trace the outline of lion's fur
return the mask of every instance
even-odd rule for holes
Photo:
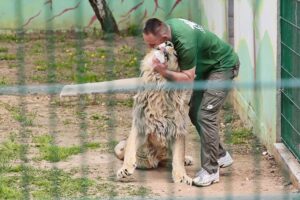
[[[134,98],[133,117],[134,122],[141,134],[149,135],[150,134],[154,134],[163,140],[178,136],[179,135],[185,135],[187,132],[187,115],[185,107],[186,91],[182,90],[166,90],[161,86],[168,81],[158,73],[153,70],[152,63],[153,54],[154,50],[151,50],[143,60],[141,64],[141,71],[143,83],[147,84],[150,83],[155,84],[156,90],[149,90],[139,91]],[[168,62],[168,68],[178,72],[179,68],[177,63],[177,59],[172,52],[169,52],[171,56]],[[170,51],[175,51],[171,49]]]
[[[143,84],[155,84],[155,90],[141,90],[134,96],[133,115],[133,130],[136,130],[136,135],[134,139],[130,137],[127,141],[126,149],[131,147],[128,146],[136,143],[129,141],[130,140],[139,140],[140,144],[135,152],[125,154],[125,158],[124,165],[126,165],[126,156],[136,153],[136,166],[139,168],[153,168],[157,167],[159,163],[166,160],[168,156],[168,147],[172,146],[177,139],[178,138],[184,138],[187,133],[187,113],[185,107],[186,102],[185,102],[187,93],[183,90],[164,90],[163,85],[168,81],[157,72],[153,70],[152,62],[155,50],[151,50],[144,58],[141,63],[141,76]],[[171,47],[166,49],[169,55],[167,63],[169,70],[178,71],[179,69],[175,49]],[[183,152],[183,158],[184,156],[184,142],[178,149]],[[120,148],[126,144],[124,142],[115,148]],[[120,153],[116,153],[119,158],[123,157]],[[140,141],[142,137],[144,141]],[[184,170],[183,174],[186,175]]]

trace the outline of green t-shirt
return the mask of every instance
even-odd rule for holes
[[[181,70],[187,70],[192,68],[196,66],[196,71],[197,79],[201,79],[207,72],[214,71],[223,71],[236,65],[238,61],[238,57],[231,46],[222,40],[217,36],[213,33],[208,31],[201,26],[193,22],[183,19],[176,18],[165,21],[171,27],[172,37],[172,41],[171,41],[174,45],[178,55],[178,59],[179,65]]]

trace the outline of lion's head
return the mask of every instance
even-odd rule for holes
[[[178,71],[179,69],[178,63],[177,60],[177,54],[174,48],[174,46],[172,42],[168,41],[166,41],[150,51],[145,57],[142,62],[141,70],[144,71],[153,70],[152,61],[154,57],[158,58],[162,63],[166,63],[168,67],[169,70],[174,71]]]

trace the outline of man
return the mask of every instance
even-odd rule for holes
[[[238,56],[233,50],[231,46],[224,42],[214,34],[206,30],[196,23],[183,19],[171,19],[163,22],[155,18],[150,18],[145,24],[143,31],[143,37],[146,44],[151,48],[153,48],[166,41],[170,41],[173,43],[178,55],[178,61],[181,71],[179,72],[169,71],[164,63],[160,63],[158,59],[153,60],[154,69],[167,79],[171,81],[184,82],[191,82],[195,80],[205,80],[209,82],[214,81],[226,81],[231,80],[238,75],[239,61]],[[190,102],[189,116],[197,131],[201,138],[201,161],[202,169],[198,172],[192,182],[198,186],[207,186],[219,181],[219,167],[226,167],[231,165],[233,161],[229,153],[224,150],[219,138],[219,132],[217,116],[223,104],[228,93],[226,89],[208,89],[204,90],[194,90]]]

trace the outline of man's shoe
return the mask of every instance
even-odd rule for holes
[[[208,186],[214,183],[220,182],[219,181],[219,168],[218,171],[215,173],[209,174],[206,170],[202,168],[197,174],[199,175],[197,176],[193,179],[193,184],[197,186]]]
[[[218,159],[218,163],[220,168],[224,168],[229,166],[232,165],[233,161],[233,160],[229,153],[227,152],[226,151],[226,155]]]

